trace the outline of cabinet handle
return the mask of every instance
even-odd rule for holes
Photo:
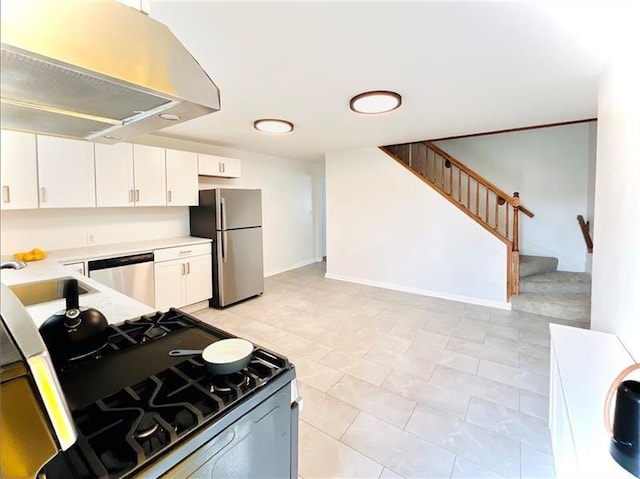
[[[186,274],[186,270],[185,263],[182,263],[181,266],[181,271],[182,275],[185,275]]]
[[[190,264],[188,261],[186,264],[187,272],[187,274],[190,274]]]
[[[140,201],[140,193],[139,189],[136,189],[135,192],[135,201],[138,202]]]
[[[3,203],[10,203],[10,187],[7,185],[5,185],[1,188],[3,188]]]
[[[172,194],[171,190],[168,190],[167,195],[168,193],[168,202],[172,202]]]
[[[192,252],[192,250],[183,250],[185,251],[180,251],[179,253],[180,255],[184,254],[188,254]]]
[[[42,203],[46,202],[46,189],[45,187],[41,187],[40,190],[40,202]]]
[[[221,173],[223,171],[222,166],[222,162],[219,162],[219,173]]]
[[[225,164],[223,161],[222,166],[222,172],[224,173],[226,170]]]
[[[130,202],[134,202],[134,193],[133,189],[129,189],[128,201]]]

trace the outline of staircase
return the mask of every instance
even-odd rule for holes
[[[557,271],[558,259],[549,257],[520,255],[520,294],[511,298],[512,309],[529,313],[553,317],[576,322],[582,325],[588,325],[590,319],[591,277],[589,273]]]
[[[508,194],[429,141],[385,146],[379,148],[430,186],[489,232],[505,243],[507,258],[507,292],[509,297],[519,293],[520,264],[519,257],[519,220],[521,212],[533,219],[533,213],[521,205],[519,193]]]
[[[507,247],[507,291],[512,305],[512,309],[576,322],[582,325],[589,322],[591,281],[590,274],[558,271],[558,259],[549,257],[519,255],[519,220],[521,212],[533,219],[534,214],[522,205],[517,191],[511,196],[429,141],[385,146],[380,149],[433,188],[480,225],[505,243]],[[593,245],[589,233],[589,224],[579,215],[577,219],[585,239],[588,252],[592,251]]]

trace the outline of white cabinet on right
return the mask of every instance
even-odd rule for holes
[[[241,160],[214,155],[202,154],[198,153],[198,171],[199,175],[208,176],[234,178],[241,176]]]
[[[198,157],[197,153],[166,149],[166,158],[167,206],[194,206],[198,204]]]
[[[134,197],[136,206],[166,206],[166,182],[165,159],[165,149],[163,148],[135,144],[133,147],[134,171],[134,178],[135,186]]]
[[[211,242],[180,247],[165,248],[154,251],[154,261],[156,310],[164,311],[172,307],[178,308],[210,299],[212,295],[212,269]]]
[[[126,143],[119,143],[111,145],[95,143],[96,196],[97,207],[119,207],[135,205],[135,193],[133,157],[133,145]]]

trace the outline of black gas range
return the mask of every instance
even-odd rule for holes
[[[106,478],[144,476],[198,477],[208,468],[223,477],[297,477],[297,410],[294,366],[284,357],[256,345],[249,365],[238,373],[222,376],[210,376],[200,356],[188,358],[168,356],[172,349],[201,349],[216,341],[234,336],[202,322],[180,310],[171,309],[110,326],[110,337],[106,347],[85,357],[55,364],[57,375],[78,433],[76,445],[58,455],[44,468],[48,478]]]

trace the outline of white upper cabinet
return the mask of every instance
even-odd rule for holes
[[[167,190],[166,197],[168,206],[186,206],[198,204],[198,157],[197,153],[166,149],[166,172]]]
[[[2,209],[29,209],[38,207],[37,163],[36,152],[36,137],[32,134],[2,130],[0,137],[1,154],[0,159],[0,178],[2,186]]]
[[[135,204],[138,206],[166,206],[166,182],[165,159],[165,149],[156,147],[140,145],[133,145],[134,173],[134,181],[135,185],[134,194]]]
[[[86,141],[37,135],[37,147],[39,191],[39,208],[82,207],[96,207],[95,194],[94,144]]]
[[[199,175],[220,177],[235,178],[241,176],[241,160],[212,155],[202,154],[198,154],[198,171]]]
[[[97,207],[126,207],[135,205],[134,198],[134,172],[133,145],[126,143],[121,143],[110,145],[95,143],[96,196]]]

